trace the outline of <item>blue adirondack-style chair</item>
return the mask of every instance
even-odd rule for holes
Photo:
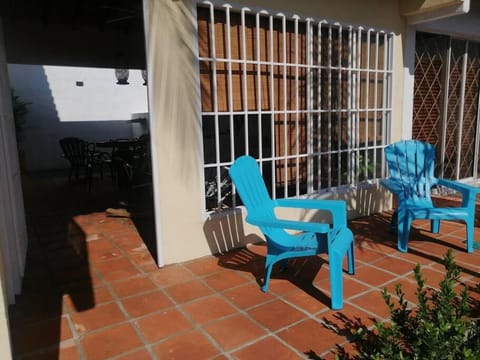
[[[343,305],[343,283],[342,272],[343,258],[347,253],[348,259],[348,273],[354,274],[354,249],[353,234],[347,226],[346,205],[344,201],[329,200],[285,199],[271,200],[255,159],[249,156],[240,156],[229,169],[229,174],[247,210],[246,222],[258,226],[266,238],[267,252],[264,283],[261,291],[267,291],[272,268],[275,263],[281,261],[281,265],[286,265],[286,259],[307,256],[313,256],[320,253],[328,253],[329,258],[331,297],[331,309],[341,309]],[[278,219],[273,210],[277,207],[297,208],[325,210],[331,212],[333,224]],[[297,234],[288,233],[287,229],[301,232]]]
[[[431,219],[431,233],[438,233],[440,228],[440,220],[462,220],[466,223],[467,237],[467,249],[469,253],[473,252],[473,240],[475,209],[475,199],[478,189],[456,181],[436,178],[434,174],[435,148],[430,144],[415,140],[404,140],[392,144],[384,148],[389,171],[389,178],[380,180],[381,184],[398,197],[398,205],[392,217],[391,228],[398,231],[398,249],[402,252],[408,252],[408,243],[411,224],[414,219]],[[431,188],[437,185],[445,186],[461,193],[462,197],[461,207],[438,208],[434,206],[431,197]]]

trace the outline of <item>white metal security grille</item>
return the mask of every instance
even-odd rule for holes
[[[480,124],[478,120],[478,110],[480,78],[480,43],[452,38],[448,36],[418,32],[416,38],[415,81],[414,90],[414,110],[412,134],[414,138],[432,143],[437,149],[436,171],[439,176],[456,179],[474,178],[478,177],[479,146],[480,138],[478,130]]]
[[[337,190],[384,176],[385,168],[383,149],[389,139],[391,115],[391,96],[393,35],[380,31],[315,20],[242,8],[234,10],[230,5],[216,6],[209,2],[202,2],[197,9],[199,61],[201,93],[206,209],[210,210],[237,205],[238,201],[228,180],[226,168],[240,155],[247,154],[257,158],[272,198],[307,195],[316,192]]]

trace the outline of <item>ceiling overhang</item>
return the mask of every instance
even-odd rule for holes
[[[414,25],[433,21],[449,17],[466,14],[470,11],[470,0],[402,0],[402,15],[406,17],[409,25]]]

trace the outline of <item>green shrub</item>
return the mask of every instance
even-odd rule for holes
[[[386,322],[377,322],[371,331],[363,326],[354,331],[352,341],[356,346],[358,353],[352,356],[342,351],[336,357],[343,359],[432,359],[438,360],[447,359],[480,359],[480,327],[479,319],[473,317],[473,309],[467,290],[467,286],[463,286],[459,294],[454,291],[459,279],[460,271],[454,260],[453,253],[450,249],[444,257],[444,263],[446,272],[444,278],[439,284],[439,290],[427,288],[419,264],[415,267],[414,272],[417,285],[417,307],[409,307],[400,284],[396,284],[396,294],[399,298],[395,302],[385,288],[382,292],[382,296],[390,311],[390,320]]]
[[[16,95],[14,89],[11,89],[12,108],[13,112],[14,119],[16,132],[16,137],[17,143],[21,143],[23,139],[23,131],[25,126],[26,120],[26,116],[28,112],[28,107],[31,103],[23,101],[20,96]]]

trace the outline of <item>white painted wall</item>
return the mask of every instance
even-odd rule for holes
[[[175,1],[167,0],[144,0],[147,47],[147,64],[150,82],[149,90],[151,123],[152,157],[157,244],[159,265],[169,264],[197,258],[213,252],[229,250],[251,241],[258,241],[258,230],[243,222],[243,214],[226,212],[220,216],[207,217],[202,206],[203,186],[202,130],[200,119],[200,87],[198,73],[195,2],[188,0]],[[392,94],[392,133],[401,134],[403,82],[403,38],[405,23],[399,12],[399,3],[395,1],[373,0],[364,1],[350,0],[335,1],[323,0],[312,1],[306,0],[293,1],[281,0],[240,0],[242,6],[269,9],[273,12],[295,13],[320,19],[332,19],[344,23],[361,24],[366,28],[388,28],[395,33],[394,50],[394,74]],[[364,215],[390,207],[390,197],[383,191],[360,190],[346,194],[349,209],[355,209],[357,215]]]
[[[95,141],[138,136],[133,124],[128,121],[132,119],[132,114],[148,112],[147,99],[147,87],[143,85],[144,81],[139,70],[130,70],[129,85],[117,85],[113,69],[13,64],[8,64],[8,70],[11,86],[23,101],[30,102],[23,146],[25,150],[25,163],[27,171],[35,171],[68,167],[67,162],[62,158],[58,140],[63,137],[74,136],[90,141]]]

